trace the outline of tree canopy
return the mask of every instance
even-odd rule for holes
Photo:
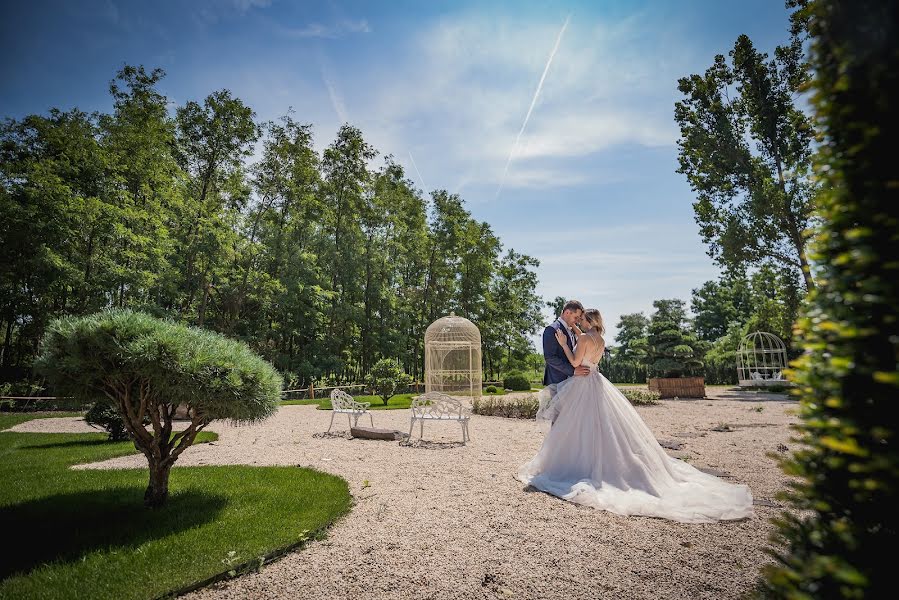
[[[252,109],[225,89],[174,108],[159,88],[164,72],[126,65],[111,83],[112,113],[51,110],[48,114],[5,120],[0,127],[0,337],[0,367],[29,369],[50,321],[63,315],[85,315],[108,307],[131,308],[223,333],[246,342],[297,386],[313,382],[360,381],[380,357],[397,357],[406,372],[421,379],[424,329],[437,318],[453,311],[476,322],[484,333],[484,355],[489,369],[501,370],[528,357],[529,335],[541,324],[534,259],[504,247],[489,224],[475,220],[460,197],[438,189],[427,197],[414,187],[393,157],[380,157],[356,126],[343,125],[323,152],[315,151],[313,130],[290,111],[272,122],[258,122]]]

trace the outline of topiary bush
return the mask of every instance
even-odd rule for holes
[[[511,372],[504,378],[503,383],[504,388],[514,391],[529,391],[531,388],[529,378],[524,373],[518,372]]]
[[[235,422],[251,422],[266,418],[277,410],[283,380],[270,364],[252,352],[246,344],[228,339],[221,335],[127,310],[110,310],[88,316],[55,320],[47,330],[36,367],[61,395],[73,396],[85,402],[103,402],[117,411],[136,447],[148,458],[150,479],[144,498],[145,505],[152,508],[163,506],[168,496],[168,481],[171,468],[181,453],[192,444],[198,432],[215,419],[229,419]],[[181,432],[173,432],[172,423],[177,406],[188,406],[189,426]],[[152,425],[150,432],[143,426],[147,419]]]
[[[496,386],[490,385],[485,388],[485,393],[490,394],[496,394],[500,391],[499,390]]]
[[[86,413],[84,419],[87,424],[106,430],[110,441],[124,441],[129,439],[128,431],[123,418],[116,408],[107,401],[99,401],[94,403]],[[149,418],[143,424],[149,424]]]
[[[766,570],[765,595],[780,598],[886,598],[895,596],[895,559],[889,550],[896,547],[899,526],[899,379],[899,189],[894,148],[899,133],[899,4],[895,0],[818,0],[800,3],[793,23],[807,19],[812,39],[813,101],[822,137],[817,169],[823,181],[820,203],[821,230],[814,243],[815,276],[819,284],[796,327],[805,352],[789,376],[799,386],[801,447],[785,464],[787,472],[799,478],[788,497],[795,510],[782,515],[777,524],[782,549],[775,554],[778,564]]]
[[[407,387],[412,381],[412,377],[404,372],[398,361],[389,358],[385,358],[378,361],[372,368],[367,378],[367,385],[373,390],[374,394],[379,396],[382,400],[385,407],[388,403],[389,399]]]

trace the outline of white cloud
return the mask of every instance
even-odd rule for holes
[[[342,96],[337,89],[330,76],[327,68],[322,66],[322,79],[326,87],[331,104],[341,124],[349,121],[348,113]]]
[[[362,33],[370,33],[371,29],[367,21],[363,19],[358,21],[346,20],[331,24],[312,23],[299,27],[291,27],[277,26],[278,32],[289,37],[302,38],[325,38],[332,39],[341,37],[347,34]]]
[[[558,22],[534,23],[511,17],[505,21],[477,14],[444,18],[423,29],[386,69],[375,65],[367,74],[343,85],[352,108],[357,123],[376,147],[401,156],[413,149],[421,171],[445,174],[443,181],[431,176],[436,187],[458,188],[462,185],[498,184],[546,64],[560,31]],[[604,177],[600,169],[569,168],[563,164],[623,145],[653,147],[673,145],[677,135],[671,114],[677,74],[670,66],[672,59],[658,60],[659,52],[677,54],[664,39],[648,38],[660,30],[646,22],[651,16],[641,15],[615,22],[590,22],[573,16],[568,26],[513,158],[506,187],[519,188],[580,185]]]
[[[234,7],[241,12],[245,12],[255,8],[268,8],[271,4],[271,0],[232,0]]]

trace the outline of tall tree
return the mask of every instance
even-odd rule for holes
[[[234,231],[249,194],[244,179],[244,159],[250,155],[259,134],[253,111],[240,100],[232,97],[228,90],[221,90],[209,95],[202,105],[192,100],[177,110],[178,140],[178,155],[181,165],[190,176],[189,201],[182,216],[178,253],[183,258],[181,284],[178,289],[180,314],[194,317],[198,325],[203,326],[211,290],[217,285],[216,267],[227,261],[227,253],[235,246]]]
[[[785,548],[776,555],[780,563],[767,571],[767,594],[778,598],[887,598],[895,594],[895,561],[886,548],[895,548],[899,534],[899,450],[897,424],[899,420],[899,320],[895,314],[899,299],[899,194],[893,150],[899,131],[899,4],[891,0],[796,0],[795,25],[808,24],[812,38],[814,106],[823,136],[818,168],[825,189],[820,198],[822,226],[816,240],[814,259],[819,266],[821,284],[797,325],[805,350],[792,376],[800,389],[801,447],[788,464],[788,472],[799,477],[790,498],[795,511],[782,515],[778,526]]]
[[[677,299],[654,300],[653,306],[657,310],[652,314],[648,329],[646,361],[649,377],[680,377],[694,373],[703,366],[698,341],[690,330],[684,301]]]
[[[323,187],[325,206],[322,256],[327,256],[331,299],[328,340],[333,368],[342,372],[348,368],[355,372],[358,366],[353,359],[359,355],[349,351],[358,338],[360,315],[360,265],[357,258],[360,253],[363,239],[360,220],[371,175],[367,164],[378,154],[364,139],[358,128],[345,124],[338,131],[336,140],[325,150],[322,160]]]
[[[717,55],[712,66],[702,75],[696,74],[680,79],[678,89],[685,97],[675,104],[675,118],[680,128],[678,172],[685,174],[697,198],[693,208],[710,256],[726,267],[738,268],[770,262],[800,270],[808,290],[815,288],[807,253],[807,229],[811,222],[816,187],[810,169],[814,131],[811,122],[798,105],[798,95],[808,80],[808,67],[803,52],[803,38],[797,30],[788,45],[777,47],[772,58],[756,49],[749,37],[741,35],[730,53],[730,65],[723,55]]]
[[[693,323],[696,334],[700,339],[712,342],[726,334],[731,323],[735,322],[744,323],[750,315],[750,286],[745,274],[731,272],[723,276],[717,281],[707,281],[699,288],[692,290],[691,309],[694,315]]]
[[[175,125],[168,113],[168,99],[157,90],[157,85],[165,74],[160,68],[147,73],[143,67],[125,66],[110,84],[110,93],[114,102],[114,113],[99,117],[101,141],[108,155],[113,178],[108,201],[115,210],[117,223],[115,239],[110,248],[114,265],[115,286],[113,304],[120,307],[132,304],[147,305],[155,302],[151,296],[160,279],[171,276],[168,259],[171,253],[170,231],[182,202],[183,175],[171,152],[175,142]]]

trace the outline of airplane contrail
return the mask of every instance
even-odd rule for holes
[[[495,198],[498,198],[503,188],[506,177],[513,157],[517,149],[521,137],[529,120],[539,95],[541,91],[547,74],[554,57],[559,47],[562,38],[568,25],[570,18],[570,13],[566,19],[558,35],[553,48],[550,54],[538,84],[521,128],[517,136],[504,169],[500,184],[497,190]]]
[[[428,192],[427,187],[416,164],[413,155],[410,150],[409,154],[412,164],[424,189],[422,190],[427,194]]]

